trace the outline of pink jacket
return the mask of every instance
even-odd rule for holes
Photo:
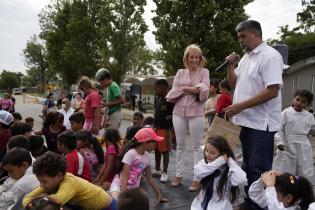
[[[178,116],[185,117],[189,117],[204,116],[204,102],[208,99],[209,91],[209,86],[210,82],[208,69],[202,68],[198,68],[192,78],[190,78],[189,69],[179,69],[175,76],[172,88],[169,92],[166,97],[167,101],[172,102],[170,103],[175,103],[175,108],[174,106],[173,114]],[[200,91],[199,96],[193,95],[184,95],[184,92],[180,88],[180,86],[198,87]],[[199,100],[196,98],[199,97]]]

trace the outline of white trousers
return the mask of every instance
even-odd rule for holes
[[[176,176],[179,177],[183,177],[183,173],[185,169],[184,166],[185,162],[184,155],[184,151],[186,147],[186,141],[187,131],[189,130],[192,142],[192,146],[194,154],[194,165],[196,165],[202,158],[202,149],[200,148],[203,136],[204,126],[204,117],[182,117],[174,115],[173,116],[173,124],[175,132],[176,138],[177,147],[176,150]],[[195,181],[195,177],[194,175],[194,179]]]

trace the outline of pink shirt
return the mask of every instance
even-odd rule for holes
[[[88,122],[93,122],[94,118],[94,109],[100,107],[100,97],[98,92],[94,90],[92,90],[86,97],[84,102],[85,104],[84,111],[85,121]]]
[[[4,99],[0,99],[0,107],[1,105],[3,110],[7,110],[12,106],[13,106],[14,103],[13,103],[11,99],[6,99],[2,98]]]
[[[179,69],[175,76],[173,83],[172,89],[166,97],[169,102],[175,103],[175,108],[174,106],[173,114],[178,116],[185,117],[189,117],[204,116],[204,102],[208,99],[209,91],[209,86],[210,82],[209,73],[208,69],[202,68],[197,68],[195,74],[191,77],[188,69]],[[182,94],[180,87],[182,86],[198,87],[200,91],[199,96],[193,95],[186,95]],[[199,98],[197,101],[197,96]]]

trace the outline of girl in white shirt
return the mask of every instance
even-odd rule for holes
[[[262,208],[268,208],[268,210],[307,210],[310,204],[310,203],[314,202],[314,197],[313,193],[312,186],[309,181],[305,178],[300,176],[294,176],[290,174],[286,173],[281,174],[276,171],[269,171],[262,174],[261,178],[252,184],[249,189],[249,197],[257,204]]]
[[[204,151],[204,160],[201,160],[194,168],[194,172],[198,181],[201,183],[202,189],[198,196],[192,201],[191,210],[233,210],[232,203],[234,202],[239,191],[238,185],[247,185],[246,173],[240,168],[234,160],[234,154],[227,141],[223,136],[216,136],[208,139]]]

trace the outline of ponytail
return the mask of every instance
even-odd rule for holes
[[[91,142],[89,142],[93,145],[93,149],[97,157],[100,164],[103,164],[104,162],[104,152],[101,146],[96,137],[93,136],[91,139]]]
[[[301,192],[302,192],[301,196],[301,200],[299,204],[301,210],[306,210],[308,209],[310,204],[315,201],[314,197],[313,190],[311,183],[304,177],[299,177],[298,183],[299,182],[300,182],[301,188]]]

